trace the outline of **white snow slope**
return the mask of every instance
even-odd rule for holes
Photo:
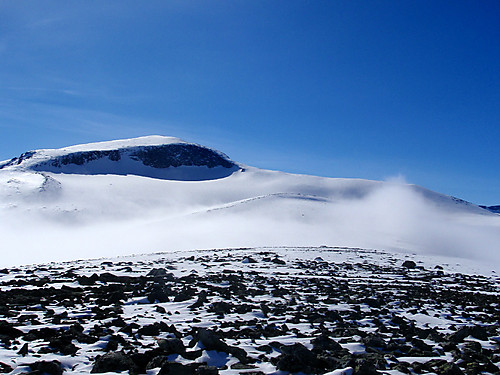
[[[164,251],[255,246],[343,246],[450,256],[483,262],[491,268],[500,270],[500,217],[469,203],[416,186],[395,182],[326,178],[303,175],[295,175],[243,166],[229,161],[223,154],[170,137],[151,136],[134,139],[75,146],[57,150],[38,150],[26,159],[0,163],[0,227],[1,265],[10,265]],[[185,165],[158,168],[142,164],[135,155],[147,146],[189,145],[202,148],[232,164],[223,166]],[[114,161],[107,153],[82,164],[52,163],[56,158],[75,153],[119,150],[121,158]]]

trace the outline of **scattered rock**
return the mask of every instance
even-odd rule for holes
[[[230,253],[200,254],[187,260],[181,257],[179,262],[159,258],[155,261],[82,263],[20,268],[0,278],[0,341],[5,349],[18,354],[17,362],[0,365],[0,372],[13,372],[21,356],[50,354],[74,356],[77,363],[92,343],[92,355],[103,354],[94,359],[92,372],[127,371],[134,375],[153,369],[163,374],[213,374],[228,370],[248,375],[262,375],[262,367],[274,372],[326,373],[343,368],[350,375],[398,371],[402,373],[470,374],[499,373],[500,347],[494,345],[482,346],[477,340],[499,342],[498,280],[481,276],[439,273],[439,268],[427,270],[409,262],[398,268],[399,262],[396,257],[381,265],[370,263],[371,253],[358,250],[350,261],[336,264],[317,258],[283,261],[273,251],[246,253],[242,256]],[[440,318],[452,334],[445,335],[443,328],[427,328],[414,318],[416,314]],[[60,373],[54,363],[49,362],[32,369],[30,373]],[[344,344],[364,345],[366,353],[354,354],[343,348]],[[438,358],[422,363],[405,363],[400,357]],[[203,328],[207,311],[214,314],[211,329]],[[260,267],[238,267],[246,256],[249,263],[258,262]],[[170,310],[168,301],[192,301]],[[202,364],[205,357],[218,364],[220,369]],[[130,315],[128,305],[137,303],[136,315]],[[231,360],[231,370],[221,361],[217,362],[216,357]],[[283,336],[297,338],[296,342],[287,339],[287,346],[279,342]],[[273,273],[261,272],[263,266],[274,267]],[[169,269],[177,269],[180,276],[174,278]],[[197,261],[196,269],[181,269],[192,266]],[[310,342],[311,348],[297,342]],[[241,348],[253,347],[248,353]],[[407,272],[416,267],[419,272]]]

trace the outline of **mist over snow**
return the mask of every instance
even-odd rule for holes
[[[482,262],[500,270],[500,217],[474,205],[409,184],[401,178],[378,181],[326,178],[270,171],[239,165],[218,152],[193,147],[197,156],[179,157],[178,149],[161,148],[162,158],[178,166],[145,165],[152,160],[136,150],[163,145],[162,139],[145,137],[140,139],[38,152],[27,161],[18,160],[0,169],[0,232],[2,255],[1,266],[18,264],[153,252],[195,249],[266,246],[345,246],[439,255]],[[57,159],[76,152],[95,152],[84,156],[94,163],[106,162],[108,170],[98,173],[89,172],[87,159]],[[108,153],[94,153],[97,151],[121,150],[121,159],[112,161]],[[191,145],[182,141],[169,138],[164,145]],[[189,170],[189,178],[168,178],[179,175],[181,169]],[[135,168],[128,172],[126,167],[131,165]],[[44,171],[41,164],[48,166]]]

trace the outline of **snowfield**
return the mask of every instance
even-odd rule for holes
[[[490,269],[500,269],[500,216],[472,204],[399,181],[378,181],[326,178],[257,169],[232,162],[222,153],[169,137],[152,136],[133,139],[74,146],[56,150],[39,150],[0,164],[0,237],[2,241],[1,265],[11,265],[161,251],[257,246],[343,246],[387,250],[406,253],[443,255],[482,262]]]
[[[1,247],[0,292],[0,373],[54,375],[99,373],[216,375],[311,374],[339,375],[402,374],[498,374],[500,370],[500,277],[500,216],[470,203],[398,181],[376,181],[314,177],[258,169],[236,163],[220,152],[169,137],[156,136],[28,152],[0,164],[0,231]]]

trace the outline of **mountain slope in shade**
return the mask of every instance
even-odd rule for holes
[[[185,249],[260,246],[345,246],[444,255],[481,260],[495,268],[500,264],[500,217],[475,205],[416,186],[395,182],[327,178],[270,171],[239,165],[220,152],[174,138],[155,136],[77,146],[54,150],[38,150],[0,164],[0,236],[3,246],[3,264],[12,264]]]

